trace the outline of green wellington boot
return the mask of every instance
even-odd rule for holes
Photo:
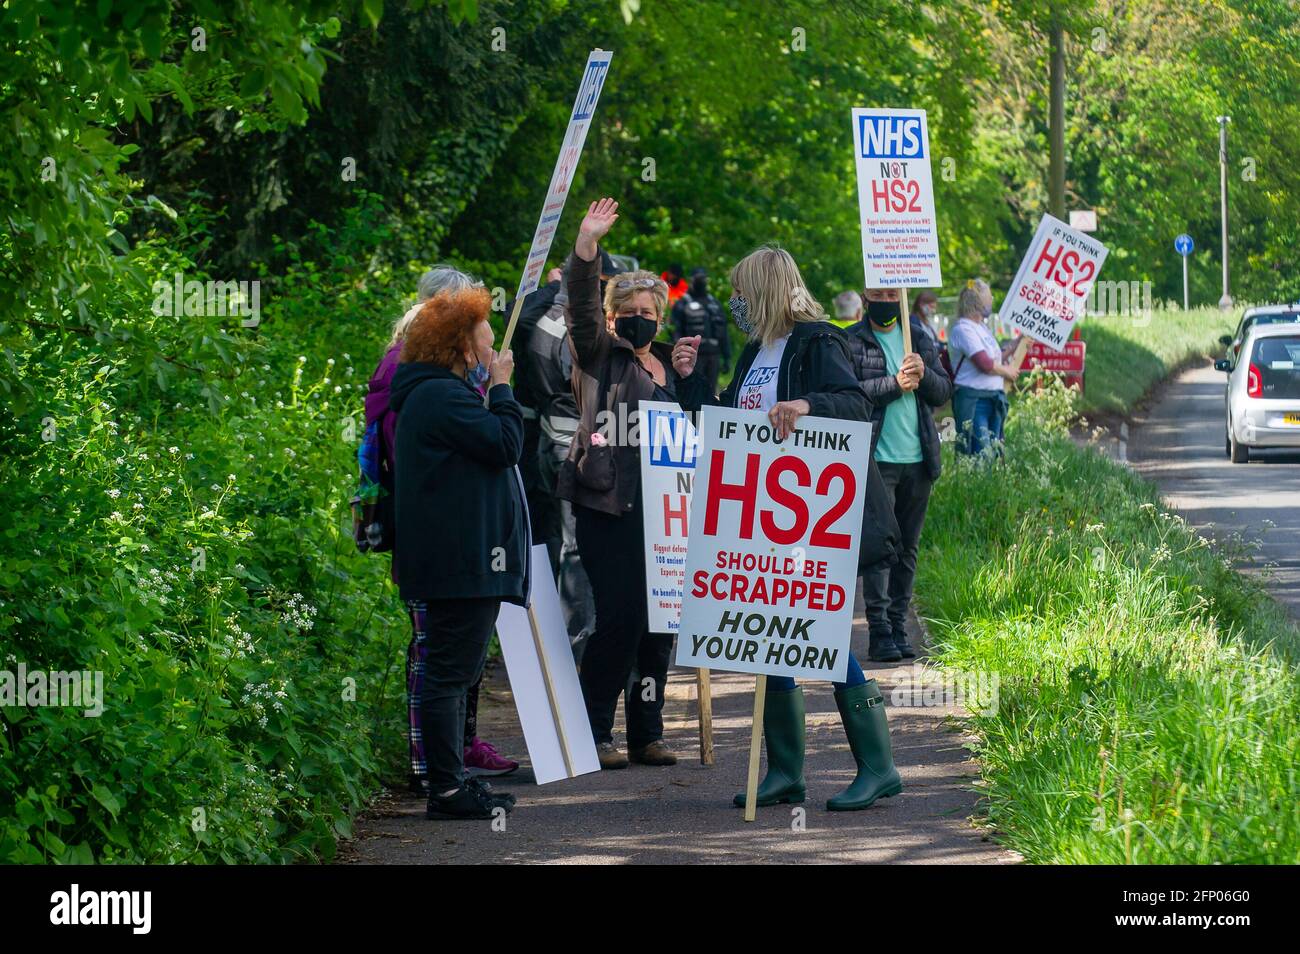
[[[805,706],[802,688],[797,687],[791,691],[766,691],[763,729],[767,756],[767,772],[757,788],[757,806],[762,807],[783,803],[800,803],[805,800],[806,788],[803,773],[805,746]],[[744,808],[746,792],[740,791],[733,800],[733,806]]]
[[[828,800],[828,811],[852,811],[866,808],[882,797],[890,797],[899,793],[903,786],[893,762],[883,697],[875,680],[869,680],[864,684],[835,693],[835,698],[857,767],[857,776],[846,790]]]

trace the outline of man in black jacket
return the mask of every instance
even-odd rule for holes
[[[531,346],[534,332],[539,322],[553,306],[561,285],[561,268],[552,268],[547,275],[547,282],[525,296],[511,348],[519,358],[515,396],[523,412],[524,445],[519,467],[529,507],[530,524],[534,540],[545,543],[552,554],[553,571],[561,542],[561,515],[552,490],[548,490],[539,466],[541,436],[540,415],[547,398],[546,388],[539,382],[539,370],[531,364]],[[506,304],[506,317],[513,313],[514,299]]]
[[[872,407],[873,453],[888,492],[901,535],[898,564],[891,566],[878,565],[863,572],[863,586],[870,631],[869,657],[876,661],[894,661],[916,655],[906,636],[905,622],[912,595],[919,539],[933,483],[941,473],[940,440],[932,412],[951,398],[951,382],[943,370],[931,338],[914,318],[911,322],[912,353],[904,354],[897,289],[866,291],[866,316],[847,330],[854,371]]]
[[[708,276],[704,268],[696,268],[692,273],[689,291],[678,299],[671,309],[675,341],[681,338],[699,336],[697,373],[701,373],[712,390],[716,392],[719,374],[727,370],[730,362],[730,344],[726,318],[719,302],[708,290]]]

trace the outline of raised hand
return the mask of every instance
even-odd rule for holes
[[[592,203],[581,223],[575,247],[578,257],[586,261],[594,259],[597,253],[597,244],[610,230],[619,217],[617,213],[618,202],[607,196]]]

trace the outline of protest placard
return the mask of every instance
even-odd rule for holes
[[[871,423],[804,417],[793,434],[779,442],[764,412],[712,406],[702,409],[699,425],[700,447],[690,513],[685,588],[676,663],[757,674],[745,819],[754,820],[758,762],[767,674],[843,681],[847,668],[871,432]]]
[[[612,52],[596,49],[589,55],[560,150],[526,260],[516,295],[514,308],[508,323],[501,350],[509,348],[524,298],[538,287],[569,192],[612,58]]]
[[[646,556],[646,581],[649,628],[652,632],[677,634],[679,627],[687,545],[688,518],[698,446],[698,437],[688,414],[673,403],[641,401],[639,407],[640,464]]]
[[[546,545],[535,545],[530,555],[531,601],[528,608],[502,602],[497,622],[497,633],[536,782],[541,784],[598,771],[600,767],[555,582],[552,576]]]
[[[1109,250],[1097,240],[1050,215],[1044,215],[1003,302],[999,316],[1004,323],[1056,351],[1062,351],[1074,330],[1076,321],[1083,313],[1089,295]]]
[[[750,673],[839,680],[846,674],[871,424],[804,416],[794,433],[779,443],[765,413],[707,406],[700,417],[700,451],[690,516],[685,591],[676,660],[679,665],[700,666]]]
[[[638,434],[641,449],[640,466],[646,560],[646,593],[649,628],[652,632],[676,634],[679,628],[687,546],[687,530],[694,472],[698,449],[698,437],[690,416],[674,403],[640,401],[639,405]],[[703,764],[712,764],[711,693],[708,668],[699,668],[697,672],[697,695],[699,710],[700,757]]]
[[[857,175],[861,233],[866,289],[899,288],[905,352],[912,351],[907,302],[908,288],[940,287],[942,283],[926,114],[924,110],[859,108],[852,109],[855,164]]]

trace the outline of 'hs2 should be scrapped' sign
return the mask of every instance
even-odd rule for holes
[[[1028,250],[1019,267],[999,314],[1000,318],[1029,337],[1057,351],[1062,351],[1071,337],[1076,319],[1082,314],[1108,250],[1102,243],[1050,215],[1044,215]]]
[[[902,288],[939,287],[942,283],[925,110],[856,108],[852,115],[866,288]]]
[[[646,557],[646,594],[650,632],[676,634],[679,629],[688,539],[688,521],[694,474],[698,451],[698,436],[689,414],[673,403],[641,401],[639,405],[640,470]]]
[[[865,489],[864,475],[870,451],[870,423],[803,417],[796,432],[778,443],[764,412],[706,406],[699,417],[700,448],[691,507],[684,594],[676,660],[682,666],[840,681],[846,676]]]
[[[530,248],[516,297],[519,301],[538,287],[569,192],[612,58],[611,51],[593,51],[589,56],[560,151]]]

